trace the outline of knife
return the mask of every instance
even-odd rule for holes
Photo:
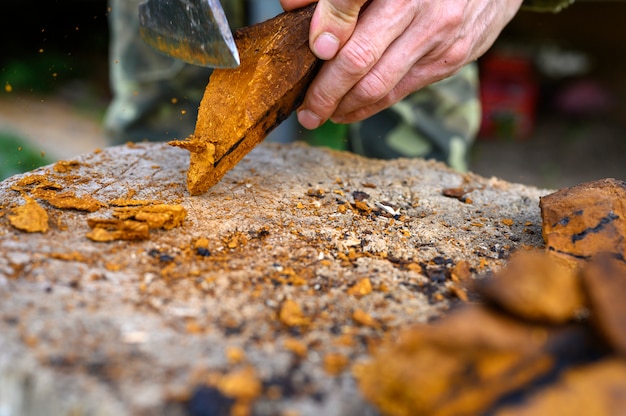
[[[139,24],[141,37],[145,42],[164,54],[191,64],[215,68],[237,68],[240,64],[239,54],[223,8],[218,0],[146,0],[139,5]]]

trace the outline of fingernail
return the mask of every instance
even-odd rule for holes
[[[347,118],[343,115],[340,116],[335,116],[331,117],[331,121],[336,124],[343,124]]]
[[[302,110],[297,113],[298,120],[301,125],[307,129],[312,130],[318,128],[322,123],[322,119],[316,114],[309,110]]]
[[[317,57],[323,60],[328,60],[333,58],[337,53],[339,49],[339,39],[332,34],[325,32],[318,36],[314,43],[313,47],[313,51]]]

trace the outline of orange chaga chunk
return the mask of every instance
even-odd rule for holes
[[[49,228],[48,223],[48,215],[45,209],[38,204],[35,200],[27,196],[24,196],[26,203],[23,205],[16,208],[12,211],[13,214],[8,217],[11,225],[19,230],[32,233],[33,232],[39,232],[43,233],[47,232]]]

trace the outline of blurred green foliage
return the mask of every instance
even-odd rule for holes
[[[50,93],[60,84],[79,77],[80,77],[84,70],[75,66],[75,60],[61,54],[55,53],[43,53],[24,58],[12,59],[5,63],[0,69],[0,83],[5,90],[9,86],[12,91],[19,92],[27,92]],[[82,67],[80,63],[77,66]]]
[[[336,124],[328,121],[316,129],[305,133],[304,140],[309,144],[313,146],[330,148],[337,150],[347,150],[347,143],[348,125],[342,124]]]
[[[27,171],[52,163],[53,161],[47,157],[44,153],[39,150],[34,149],[28,142],[17,135],[9,132],[0,132],[0,181],[15,174]]]

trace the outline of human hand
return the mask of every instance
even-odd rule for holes
[[[362,120],[390,106],[416,90],[452,75],[466,64],[477,59],[489,49],[503,29],[518,11],[522,0],[363,0],[319,0],[310,26],[310,45],[313,52],[321,59],[326,61],[309,87],[303,103],[297,112],[300,124],[307,129],[317,128],[328,119],[338,123],[350,123]],[[284,10],[293,10],[314,2],[314,0],[280,0]],[[366,2],[368,7],[361,10]]]

